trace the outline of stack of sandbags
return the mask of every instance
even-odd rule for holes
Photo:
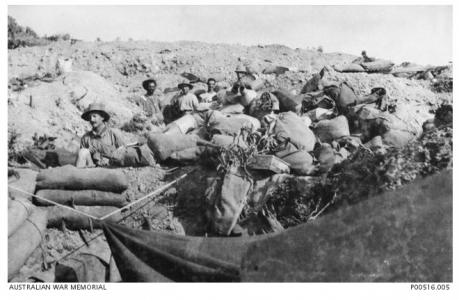
[[[30,169],[18,168],[11,168],[8,170],[17,175],[9,177],[8,182],[8,186],[12,188],[9,191],[9,195],[13,198],[23,198],[31,200],[33,193],[35,192],[36,184],[36,179],[38,172]]]
[[[387,73],[391,71],[394,64],[393,62],[386,60],[378,60],[371,62],[367,62],[361,63],[361,65],[365,70],[366,72],[371,73]]]
[[[277,97],[279,104],[279,108],[280,112],[285,112],[289,111],[298,113],[301,111],[302,103],[304,96],[302,95],[294,95],[288,91],[283,89],[280,89],[273,92],[273,94]]]
[[[346,73],[350,73],[365,72],[365,70],[360,64],[354,63],[350,63],[350,64],[342,66],[335,66],[334,69],[338,72]]]
[[[283,74],[288,71],[289,71],[289,68],[281,66],[271,65],[267,67],[261,72],[264,74],[272,74],[279,75]]]
[[[31,204],[31,202],[23,197],[16,197],[8,201],[8,279],[10,280],[16,274],[36,248],[40,245],[46,229],[47,219],[47,214],[46,210],[38,208]]]
[[[365,105],[358,108],[356,114],[360,129],[362,133],[362,139],[365,143],[377,136],[381,136],[384,144],[389,146],[398,147],[403,147],[413,140],[422,133],[422,123],[423,119],[418,120],[414,117],[410,115],[408,111],[398,111],[393,114],[381,111],[370,105]],[[427,114],[425,118],[429,117]]]
[[[253,131],[258,130],[261,126],[260,121],[253,117],[243,114],[224,114],[218,111],[211,111],[207,117],[206,125],[211,135],[215,134],[232,135],[237,135],[242,128],[248,128]]]
[[[197,143],[200,139],[197,135],[191,134],[167,133],[162,134],[150,134],[147,138],[148,145],[153,152],[156,159],[160,161],[164,161],[170,158],[178,160],[195,157],[199,155],[201,150]]]
[[[350,73],[358,72],[377,73],[387,73],[391,72],[394,65],[391,61],[379,59],[374,61],[368,62],[364,62],[360,60],[356,60],[348,65],[342,66],[335,66],[334,68],[337,72]]]
[[[301,118],[296,114],[292,112],[287,112],[283,113],[280,113],[273,128],[273,132],[278,140],[282,142],[287,141],[294,145],[298,150],[304,150],[308,152],[313,150],[316,140],[314,133],[306,126]]]
[[[303,150],[299,150],[289,143],[284,149],[275,153],[276,156],[280,158],[288,164],[292,172],[297,175],[309,175],[314,172],[313,158],[307,151]]]
[[[126,197],[123,193],[128,187],[128,180],[125,174],[120,170],[100,168],[90,168],[82,169],[69,165],[62,167],[42,170],[37,177],[35,197],[34,198],[35,204],[42,206],[47,206],[48,214],[48,227],[58,227],[64,224],[70,229],[85,229],[92,228],[92,220],[83,214],[79,214],[68,209],[56,206],[45,200],[50,200],[56,203],[69,206],[95,217],[100,217],[128,204]]]
[[[313,129],[314,132],[321,142],[329,143],[333,141],[350,135],[348,120],[345,116],[342,115],[330,120],[323,120],[316,123]]]

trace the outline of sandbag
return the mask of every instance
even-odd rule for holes
[[[252,185],[250,181],[243,176],[243,171],[234,167],[233,169],[227,172],[223,178],[216,179],[206,192],[207,200],[209,205],[208,216],[210,220],[213,231],[218,234],[223,235],[229,235],[236,224],[240,214],[246,202],[249,191]]]
[[[18,197],[13,200],[9,199],[8,202],[8,237],[12,235],[25,221],[29,217],[33,211],[35,207],[30,201],[23,197],[23,198]]]
[[[309,128],[304,125],[303,120],[299,116],[292,112],[287,112],[283,113],[280,113],[273,129],[273,131],[277,138],[281,141],[290,141],[294,146],[300,150],[311,151],[313,150],[316,140],[313,132]]]
[[[241,136],[237,137],[227,135],[223,135],[215,134],[217,135],[213,135],[211,142],[213,144],[220,147],[227,148],[231,146],[232,145],[237,145],[243,148],[247,148],[247,144],[246,143]]]
[[[288,91],[283,89],[282,89],[272,92],[277,98],[279,102],[279,108],[280,112],[285,112],[290,111],[294,112],[299,113],[301,109],[303,97],[302,95],[294,95]]]
[[[365,71],[370,73],[379,72],[389,72],[391,71],[394,64],[393,62],[386,60],[377,60],[373,62],[369,62],[361,63],[361,65],[365,70]]]
[[[260,98],[256,99],[252,101],[248,109],[249,115],[254,117],[259,120],[262,121],[264,117],[274,111],[279,111],[279,101],[276,96],[272,93],[268,92],[265,92],[261,94]]]
[[[190,131],[195,129],[199,126],[198,125],[196,118],[191,114],[185,114],[178,119],[172,122],[172,124],[176,125],[180,130],[181,134],[186,134]]]
[[[252,102],[253,100],[257,98],[257,92],[254,90],[248,89],[244,89],[241,93],[240,103],[245,107],[249,106]]]
[[[339,164],[346,160],[350,155],[351,154],[347,149],[343,147],[344,148],[340,148],[339,151],[335,151],[335,159],[334,164]]]
[[[17,189],[8,189],[10,195],[14,198],[23,198],[31,200],[32,198],[31,194],[35,193],[36,185],[36,181],[38,172],[29,169],[15,168],[11,168],[19,174],[19,178],[12,176],[8,178],[8,186],[17,188],[30,194],[26,194],[16,190]]]
[[[241,102],[241,97],[238,93],[234,93],[230,90],[228,90],[224,89],[217,92],[216,99],[217,97],[217,102],[221,103],[224,105],[226,105],[237,104]]]
[[[37,190],[44,189],[71,190],[95,190],[120,193],[128,188],[128,177],[120,170],[101,168],[77,168],[74,166],[68,165],[61,167],[41,170],[37,177],[37,182],[36,186]]]
[[[172,153],[190,148],[196,147],[198,138],[196,135],[172,134],[151,134],[147,136],[148,145],[155,155],[158,160],[163,161],[169,158]]]
[[[337,71],[345,73],[363,72],[365,72],[365,69],[359,64],[354,63],[350,63],[350,64],[344,66],[337,70]]]
[[[314,171],[313,158],[309,153],[303,150],[286,150],[282,151],[278,151],[275,155],[283,160],[288,163],[292,172],[297,175],[309,175]]]
[[[339,116],[335,118],[330,120],[323,120],[318,122],[313,129],[314,132],[321,142],[329,143],[342,137],[349,136],[350,134],[348,121],[345,116]]]
[[[244,112],[244,106],[241,104],[237,103],[235,104],[229,104],[224,106],[220,109],[218,110],[222,113],[227,114],[240,114]]]
[[[382,137],[378,135],[378,136],[373,137],[371,140],[366,143],[365,142],[365,147],[366,147],[374,151],[375,151],[383,147],[384,147]]]
[[[345,82],[344,82],[340,84],[340,92],[338,97],[336,101],[336,105],[340,113],[347,113],[347,110],[348,106],[354,105],[357,103],[357,99],[358,99],[352,87]]]
[[[334,116],[334,112],[331,110],[318,107],[318,108],[315,109],[307,112],[307,116],[309,117],[311,121],[315,122],[332,118]]]
[[[113,165],[123,167],[132,167],[155,166],[155,161],[152,150],[148,146],[144,144],[139,146],[121,147],[117,149],[113,152],[111,161],[113,162]]]
[[[323,76],[323,69],[320,73],[314,74],[312,78],[308,80],[304,86],[303,87],[300,93],[303,94],[310,93],[308,92],[313,92],[317,91],[321,89],[322,80],[321,80]]]
[[[382,135],[382,140],[384,144],[390,146],[398,148],[401,148],[405,146],[415,139],[416,137],[413,133],[406,131],[392,129]]]
[[[44,168],[53,167],[63,166],[69,164],[75,164],[78,156],[78,151],[70,151],[63,148],[56,147],[55,149],[51,150],[44,150],[33,147],[30,147],[25,150],[23,154],[24,158],[32,163],[38,167],[44,169]]]
[[[34,197],[34,204],[41,206],[52,206],[53,204],[39,198],[44,198],[55,202],[61,204],[72,206],[72,205],[95,206],[110,206],[121,207],[127,204],[126,195],[122,194],[92,190],[68,191],[70,190],[41,190],[36,193],[36,197]]]
[[[313,92],[305,94],[303,96],[301,111],[302,113],[310,111],[314,109],[319,108],[334,110],[335,106],[336,106],[335,101],[321,91],[317,92]]]
[[[289,71],[289,68],[281,66],[276,66],[272,65],[267,67],[261,72],[264,74],[274,74],[279,75],[283,74],[288,71]]]
[[[72,230],[76,230],[80,229],[91,230],[95,228],[100,228],[101,225],[99,221],[75,212],[66,208],[57,206],[46,207],[48,214],[47,228],[56,228],[61,229],[65,224],[65,228]],[[118,209],[117,207],[109,206],[76,206],[73,208],[95,217],[102,217]],[[121,213],[117,213],[104,220],[108,221],[119,222],[122,218]]]
[[[246,86],[249,86],[253,91],[257,91],[262,89],[265,85],[265,81],[264,80],[260,78],[253,80],[250,79],[246,77],[245,77],[241,79],[241,83]]]
[[[366,142],[367,141],[378,135],[382,136],[387,132],[391,130],[404,131],[416,136],[422,135],[422,125],[417,119],[416,114],[410,114],[409,111],[398,111],[394,114],[383,112],[369,105],[363,106],[355,113],[362,133],[362,140]]]
[[[44,236],[47,220],[47,211],[40,208],[36,208],[23,224],[16,231],[13,235],[8,238],[8,279],[10,280],[21,268],[32,253],[40,244]]]
[[[260,121],[250,116],[243,114],[223,114],[217,111],[210,112],[207,122],[207,126],[211,134],[217,134],[234,135],[239,133],[242,128],[247,127],[253,130],[257,130],[261,127]]]
[[[205,147],[200,146],[196,146],[179,151],[173,152],[170,156],[171,159],[178,161],[195,161],[201,158],[201,156],[204,152],[205,151]]]

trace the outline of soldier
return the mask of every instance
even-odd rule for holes
[[[110,128],[107,124],[107,122],[110,118],[109,114],[105,109],[104,105],[99,103],[92,103],[80,117],[91,124],[92,130],[83,135],[81,139],[79,151],[76,162],[76,167],[83,168],[101,166],[110,166],[110,158],[117,149],[126,145],[122,138],[120,132],[115,129]]]
[[[153,125],[161,125],[164,121],[163,113],[162,112],[163,108],[159,98],[155,93],[157,85],[156,81],[153,79],[148,79],[142,82],[142,87],[146,90],[146,94],[141,96],[136,99],[136,104],[142,108],[144,113],[146,117],[150,119]]]

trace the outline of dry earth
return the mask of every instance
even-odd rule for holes
[[[309,78],[325,66],[329,67],[325,77],[326,82],[338,82],[347,81],[359,95],[368,94],[373,87],[386,87],[390,101],[396,102],[402,112],[408,111],[419,124],[431,117],[434,110],[443,102],[452,103],[452,93],[432,93],[429,81],[398,78],[388,74],[338,73],[330,67],[352,61],[356,56],[340,53],[321,53],[316,51],[290,48],[280,45],[261,45],[248,47],[239,45],[213,44],[198,42],[186,42],[168,43],[139,41],[135,42],[78,42],[72,45],[66,42],[59,42],[40,47],[20,48],[8,52],[8,65],[9,86],[8,93],[8,129],[17,131],[18,137],[16,146],[18,150],[30,145],[34,134],[56,136],[56,145],[72,151],[78,148],[79,137],[89,128],[80,117],[85,106],[96,100],[104,103],[113,114],[112,125],[119,128],[139,110],[132,101],[133,96],[143,93],[141,82],[150,76],[157,80],[159,91],[165,102],[175,93],[168,90],[184,79],[178,74],[188,72],[204,78],[212,77],[231,84],[236,78],[234,71],[238,65],[245,65],[260,73],[265,68],[271,65],[289,67],[289,71],[281,75],[261,75],[274,88],[284,88],[298,93]],[[150,229],[172,231],[178,234],[201,235],[205,233],[205,225],[202,199],[206,185],[206,179],[211,171],[200,166],[177,186],[140,209],[124,221],[129,226],[141,228],[146,219],[150,220]],[[192,170],[196,166],[183,166],[170,174],[157,166],[137,169],[129,168],[124,170],[130,177],[130,186],[127,192],[130,200],[135,200],[183,174]],[[45,249],[47,260],[51,262],[84,244],[79,233],[48,229]],[[38,280],[53,281],[52,269],[44,272],[42,250],[38,248],[13,281]],[[59,58],[73,59],[73,72],[62,74],[55,68]],[[92,233],[84,232],[87,237],[95,236],[101,232],[96,230]],[[140,138],[131,134],[128,139],[134,140]],[[100,249],[106,247],[102,237]]]

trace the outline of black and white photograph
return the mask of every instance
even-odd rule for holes
[[[7,250],[7,291],[12,294],[25,290],[79,290],[99,292],[128,283],[143,283],[153,290],[158,282],[231,283],[228,289],[238,289],[237,283],[301,283],[305,284],[322,283],[403,283],[403,289],[412,296],[450,297],[453,289],[453,4],[367,5],[316,5],[308,4],[246,5],[236,2],[230,5],[69,4],[61,5],[7,3],[3,16],[8,27],[7,41],[4,45],[6,91],[4,141],[7,148],[8,200],[3,201]]]

